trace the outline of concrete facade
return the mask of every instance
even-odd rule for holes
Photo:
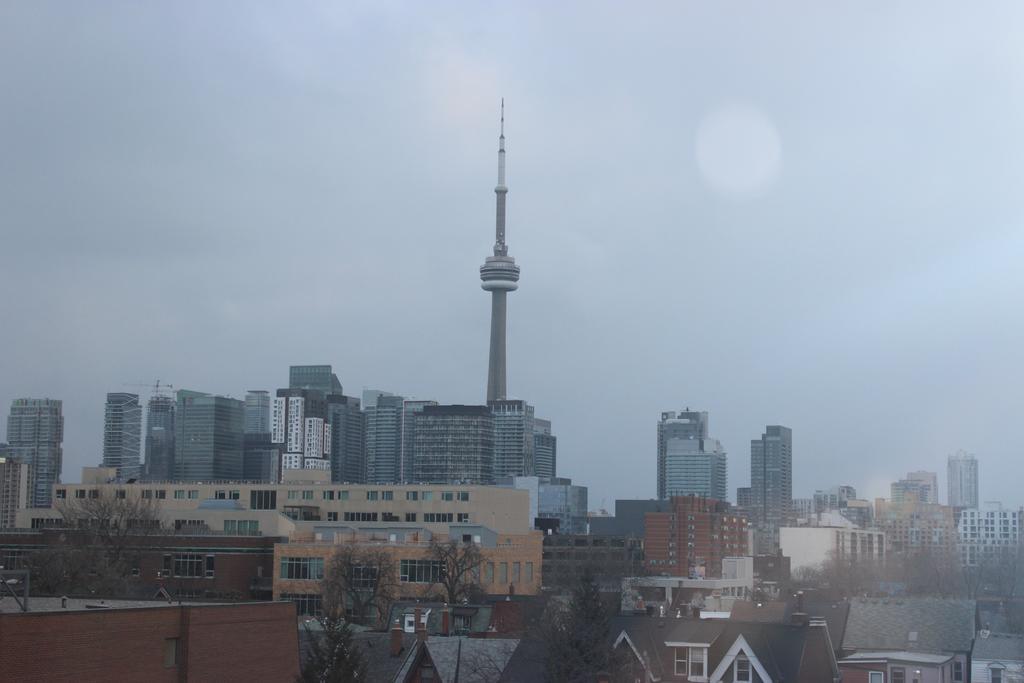
[[[792,572],[804,569],[820,569],[821,565],[832,557],[845,558],[879,563],[884,561],[886,546],[884,533],[873,531],[850,528],[830,527],[783,527],[779,530],[780,536],[780,549],[783,555],[790,558]]]

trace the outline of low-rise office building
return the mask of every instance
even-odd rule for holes
[[[318,525],[312,538],[296,537],[292,542],[279,544],[275,550],[274,573],[274,598],[295,601],[300,614],[317,615],[322,610],[321,583],[330,566],[330,559],[342,545],[354,545],[386,553],[395,561],[398,580],[397,597],[410,599],[427,598],[441,594],[442,563],[430,554],[430,540],[435,536],[424,527]],[[449,534],[438,535],[438,540],[446,541],[450,538],[479,545],[483,560],[478,572],[478,585],[484,593],[492,595],[534,595],[540,592],[542,565],[542,533],[533,531],[523,534],[503,534],[481,526],[452,524]]]
[[[235,501],[242,509],[277,511],[298,521],[300,529],[308,522],[341,522],[358,523],[381,522],[421,525],[435,533],[447,533],[449,524],[480,524],[503,534],[526,534],[531,528],[529,492],[523,490],[477,485],[376,485],[331,484],[328,473],[324,472],[325,480],[269,484],[246,482],[187,482],[112,484],[91,483],[56,485],[53,492],[58,508],[62,502],[113,496],[151,501],[168,516],[185,517],[188,511],[198,510],[206,500]],[[59,516],[51,508],[31,508],[18,512],[18,526],[25,528],[44,524],[42,520]]]
[[[618,586],[623,577],[640,575],[643,570],[643,540],[633,537],[596,536],[583,534],[548,534],[543,538],[543,584],[545,588],[562,589],[572,588],[581,576],[587,573],[601,584],[611,584]]]
[[[798,571],[804,569],[820,569],[823,563],[832,558],[878,563],[883,562],[886,556],[885,533],[874,530],[864,530],[851,527],[781,527],[780,532],[780,550],[782,555],[790,558],[790,571]]]

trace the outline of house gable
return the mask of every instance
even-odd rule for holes
[[[725,675],[729,672],[738,655],[742,653],[748,658],[752,667],[758,674],[764,683],[775,683],[755,654],[753,649],[741,633],[726,652],[719,664],[710,675],[708,679],[710,683],[720,683]]]

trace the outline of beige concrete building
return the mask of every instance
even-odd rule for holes
[[[489,486],[420,485],[368,485],[334,484],[325,481],[270,484],[218,482],[137,483],[125,484],[95,482],[96,476],[91,483],[55,485],[53,490],[54,508],[65,502],[110,495],[151,500],[161,510],[164,519],[189,519],[188,512],[212,505],[206,501],[224,501],[218,504],[245,510],[266,510],[279,512],[296,521],[296,529],[309,530],[315,523],[334,522],[353,524],[399,524],[423,527],[433,533],[446,534],[450,524],[482,525],[499,534],[524,535],[532,530],[529,491]],[[44,525],[42,520],[60,515],[50,509],[28,509],[19,514],[19,526],[27,527]]]
[[[0,529],[14,527],[16,523],[17,513],[27,505],[29,489],[29,465],[11,458],[0,457]]]

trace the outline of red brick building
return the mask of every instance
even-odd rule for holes
[[[172,596],[189,599],[240,600],[271,599],[272,590],[274,546],[283,539],[275,536],[177,533],[133,536],[124,541],[127,555],[133,559],[132,575],[127,581],[125,594],[112,597],[150,598],[163,586]],[[32,553],[71,542],[76,531],[59,529],[0,533],[0,565],[8,569],[22,569]]]
[[[259,681],[277,682],[294,681],[299,669],[295,605],[283,602],[234,604],[131,606],[127,603],[107,602],[105,607],[87,606],[81,601],[71,601],[63,608],[59,598],[34,598],[29,601],[30,612],[0,612],[0,678],[21,683],[71,681],[86,683],[92,681],[202,682]]]
[[[671,498],[670,512],[646,512],[644,542],[646,567],[649,573],[662,575],[720,577],[722,557],[749,555],[748,545],[747,521],[726,502],[692,495]]]

